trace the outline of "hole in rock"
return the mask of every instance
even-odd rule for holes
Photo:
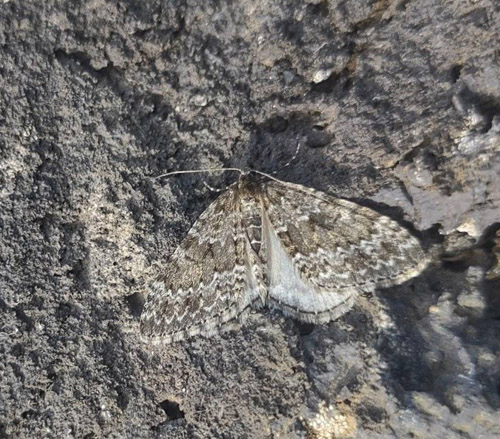
[[[184,413],[180,408],[179,403],[175,402],[177,401],[164,400],[164,401],[160,403],[160,406],[164,411],[169,419],[170,420],[174,420],[184,418]]]
[[[143,294],[139,292],[137,292],[133,294],[126,297],[127,302],[129,307],[129,310],[133,317],[138,317],[141,315],[143,307],[144,307],[145,299]]]

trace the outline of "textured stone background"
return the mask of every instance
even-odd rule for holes
[[[500,5],[496,0],[192,1],[45,1],[1,0],[0,9],[0,438],[340,438],[500,438],[500,285],[494,238],[500,224]],[[196,175],[154,181],[148,178],[170,170],[220,166],[251,166],[268,172],[281,168],[301,143],[299,159],[277,176],[362,202],[412,227],[436,257],[436,264],[414,281],[361,299],[355,309],[339,321],[321,326],[302,325],[277,313],[257,314],[241,331],[210,339],[199,338],[162,348],[152,348],[138,340],[138,320],[145,291],[140,287],[155,263],[162,264],[214,196]],[[219,188],[235,179],[230,173],[206,179]]]

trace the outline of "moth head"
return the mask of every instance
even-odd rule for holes
[[[245,193],[251,195],[256,195],[261,191],[261,186],[262,176],[254,171],[249,169],[244,169],[246,170],[242,170],[238,183],[238,188],[240,192]]]

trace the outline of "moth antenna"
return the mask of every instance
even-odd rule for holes
[[[288,184],[288,182],[286,182],[275,177],[271,174],[265,173],[261,171],[257,170],[251,170],[248,172],[253,172],[260,175],[264,176],[270,179],[283,184]]]
[[[291,165],[291,164],[297,157],[299,153],[301,146],[300,142],[298,142],[296,149],[292,157],[290,158],[288,162],[278,169],[272,172],[272,175],[276,175],[277,173],[278,172],[286,168]]]
[[[213,192],[219,193],[227,189],[227,187],[221,188],[220,189],[216,188],[215,188],[210,185],[205,181],[203,180],[202,182],[206,188]]]
[[[243,175],[245,172],[238,168],[211,168],[209,169],[183,170],[169,172],[153,178],[153,180],[168,176],[183,174],[205,173],[220,172],[230,171],[234,171],[238,172]],[[208,184],[206,181],[202,180],[202,182],[210,191],[218,193],[222,192],[228,189],[229,186],[225,186],[224,188],[217,189]]]
[[[210,169],[205,169],[185,170],[175,171],[169,172],[152,178],[154,179],[154,180],[165,177],[175,175],[183,174],[204,173],[218,172],[231,171],[235,171],[241,173],[239,174],[244,174],[244,171],[238,168],[208,168]]]

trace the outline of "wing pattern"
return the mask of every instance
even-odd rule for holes
[[[169,261],[164,272],[153,280],[141,319],[142,334],[154,341],[168,343],[199,334],[208,336],[230,328],[247,316],[251,308],[269,304],[303,321],[317,323],[327,322],[344,314],[352,307],[358,293],[399,284],[415,276],[424,270],[429,261],[417,239],[395,221],[368,208],[297,184],[274,181],[264,183],[256,182],[244,174],[238,182],[211,204],[195,223]]]
[[[157,341],[166,343],[179,340],[199,334],[210,335],[232,327],[237,319],[243,319],[248,312],[251,304],[256,298],[255,293],[247,284],[249,263],[247,259],[247,239],[241,223],[240,205],[237,201],[237,189],[233,188],[224,193],[207,208],[195,223],[170,259],[164,271],[150,285],[151,292],[148,297],[141,319],[141,330],[144,335]]]
[[[428,262],[418,240],[395,221],[370,209],[349,201],[333,197],[319,191],[295,184],[270,182],[265,185],[263,198],[266,212],[267,236],[270,243],[269,257],[271,262],[271,283],[269,289],[269,301],[297,318],[311,322],[323,322],[339,316],[350,310],[359,291],[372,291],[378,287],[386,287],[404,282],[421,272]]]

